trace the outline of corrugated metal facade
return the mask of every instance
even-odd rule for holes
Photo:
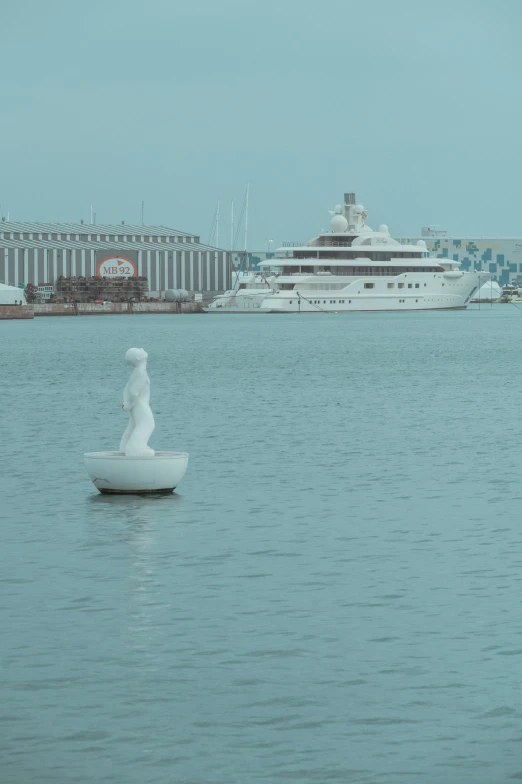
[[[138,274],[148,278],[150,291],[160,291],[170,288],[183,288],[189,291],[221,291],[231,287],[231,262],[230,253],[201,243],[196,235],[189,235],[161,226],[102,226],[87,224],[46,224],[5,222],[0,225],[0,282],[16,286],[29,283],[54,285],[59,276],[94,276],[98,263],[111,256],[127,258],[137,265]]]

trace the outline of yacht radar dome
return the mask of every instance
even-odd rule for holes
[[[417,246],[418,246],[422,248],[427,248],[426,243],[423,239],[417,241]]]
[[[346,218],[341,214],[337,212],[337,206],[336,210],[330,224],[332,233],[345,233],[348,228],[348,222]]]
[[[389,229],[387,225],[385,224],[381,224],[378,229],[379,233],[385,234],[389,234]]]

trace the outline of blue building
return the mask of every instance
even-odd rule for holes
[[[491,273],[493,279],[503,286],[517,279],[522,277],[522,238],[490,237],[449,237],[445,231],[436,231],[428,227],[422,229],[421,236],[396,238],[401,242],[415,243],[420,239],[425,240],[428,250],[437,257],[453,259],[460,262],[464,270],[475,270]]]

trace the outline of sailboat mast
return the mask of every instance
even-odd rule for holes
[[[246,199],[246,203],[245,224],[245,228],[244,249],[245,253],[247,252],[248,230],[248,220],[249,198],[249,193],[250,183],[247,184]]]

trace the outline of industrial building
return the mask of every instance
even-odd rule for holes
[[[183,233],[163,226],[107,225],[76,223],[42,223],[3,221],[0,225],[0,282],[17,287],[31,283],[37,286],[55,287],[59,277],[146,277],[151,295],[170,289],[184,289],[190,292],[214,292],[227,290],[231,285],[231,260],[229,252],[201,243],[199,236]]]
[[[522,279],[522,237],[493,237],[489,236],[473,237],[460,235],[456,236],[448,236],[447,231],[429,227],[423,227],[420,235],[413,237],[403,237],[397,238],[400,242],[415,243],[420,239],[424,240],[428,250],[434,255],[441,258],[452,259],[461,263],[462,269],[488,272],[502,287]]]

